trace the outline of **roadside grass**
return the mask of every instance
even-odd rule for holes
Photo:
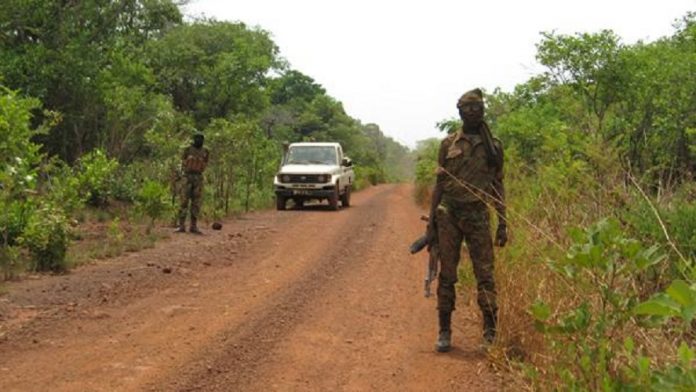
[[[145,249],[154,247],[156,242],[170,236],[171,228],[158,226],[153,229],[148,233],[148,224],[147,219],[127,216],[123,219],[117,216],[113,217],[105,216],[102,212],[98,212],[93,218],[87,218],[75,228],[75,238],[68,250],[67,257],[72,268],[96,260],[116,257],[129,252],[135,252]]]

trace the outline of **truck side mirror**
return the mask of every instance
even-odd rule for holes
[[[353,166],[352,165],[352,162],[350,158],[346,157],[345,156],[342,160],[342,166],[349,167]]]

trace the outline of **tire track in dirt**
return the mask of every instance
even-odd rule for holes
[[[461,304],[454,321],[455,333],[454,350],[446,355],[435,353],[433,347],[437,329],[435,298],[423,299],[423,280],[427,254],[409,255],[407,249],[413,239],[422,234],[423,224],[418,218],[421,212],[412,202],[412,188],[403,186],[390,193],[383,207],[387,213],[380,220],[380,226],[370,244],[370,251],[349,262],[356,267],[348,270],[323,294],[323,300],[318,306],[309,309],[309,314],[296,326],[259,370],[255,382],[241,389],[252,391],[276,390],[281,391],[446,391],[492,391],[502,389],[502,385],[489,368],[485,353],[480,348],[480,322],[475,309]]]
[[[331,248],[313,261],[309,272],[261,305],[263,309],[243,324],[225,332],[215,339],[221,344],[203,352],[192,366],[174,372],[181,380],[154,389],[165,391],[175,390],[186,391],[202,390],[211,391],[228,391],[232,385],[234,390],[243,390],[258,377],[257,367],[268,360],[274,349],[306,316],[306,308],[314,306],[321,300],[321,295],[331,288],[337,278],[348,269],[359,268],[359,264],[370,251],[377,231],[382,230],[381,221],[385,215],[384,206],[387,195],[393,188],[389,187],[358,207],[351,207],[352,212],[357,213],[344,225],[335,228]]]
[[[194,366],[177,370],[173,381],[154,390],[201,391],[311,391],[344,390],[352,391],[459,390],[493,391],[502,389],[496,377],[488,368],[485,354],[479,347],[480,338],[479,321],[474,310],[464,306],[455,319],[455,349],[448,355],[434,354],[433,343],[436,332],[435,303],[422,297],[424,257],[410,257],[405,249],[422,231],[422,224],[418,219],[419,210],[411,202],[411,188],[402,186],[371,199],[341,232],[357,233],[344,242],[341,248],[318,256],[315,272],[297,282],[278,298],[264,304],[265,309],[248,325],[226,333],[218,339],[219,347],[202,355]]]

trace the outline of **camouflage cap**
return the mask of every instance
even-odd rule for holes
[[[459,99],[457,103],[457,107],[460,108],[465,104],[474,102],[483,103],[483,94],[481,89],[477,88],[464,93]]]

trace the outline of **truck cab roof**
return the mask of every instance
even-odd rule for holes
[[[340,146],[340,144],[336,142],[298,142],[296,143],[292,143],[288,146],[290,147],[309,146],[320,146],[335,147]]]

